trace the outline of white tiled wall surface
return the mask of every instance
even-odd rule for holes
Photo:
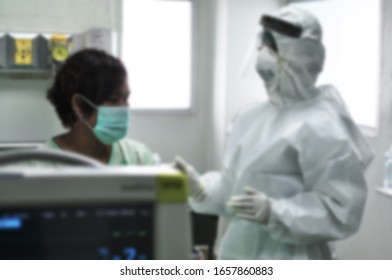
[[[83,29],[87,29],[93,27],[111,27],[111,15],[107,12],[111,10],[115,1],[105,0],[32,0],[26,1],[4,0],[0,0],[0,29],[3,31],[28,31],[33,32],[37,31],[44,32],[51,32],[55,31],[62,32],[77,32]]]

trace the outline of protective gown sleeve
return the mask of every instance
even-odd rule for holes
[[[281,242],[298,245],[326,241],[338,240],[348,237],[358,230],[361,220],[365,203],[367,190],[363,166],[346,136],[337,126],[328,121],[324,123],[318,123],[316,127],[308,124],[303,126],[293,144],[298,152],[298,161],[302,174],[305,191],[290,198],[271,201],[271,211],[267,227],[272,237]]]

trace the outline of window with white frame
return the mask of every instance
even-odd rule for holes
[[[323,39],[326,49],[327,56],[324,71],[320,77],[319,84],[333,84],[338,88],[349,109],[356,123],[366,128],[377,129],[378,125],[380,96],[379,89],[381,53],[381,0],[358,0],[354,1],[348,0],[329,0],[327,1],[299,1],[303,3],[293,5],[306,9],[313,13],[320,19],[324,32],[324,37]]]
[[[123,0],[122,25],[122,58],[127,68],[129,76],[129,84],[132,92],[130,104],[133,109],[140,110],[186,110],[191,108],[192,104],[191,84],[192,52],[192,0]]]

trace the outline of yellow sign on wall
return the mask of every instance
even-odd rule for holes
[[[16,65],[30,65],[33,63],[32,50],[33,44],[32,39],[15,39],[15,52],[14,61]]]
[[[66,35],[60,34],[56,34],[52,35],[51,40],[52,52],[51,50],[52,58],[57,62],[63,62],[68,58],[69,54],[69,52],[70,44],[68,40],[70,38]]]

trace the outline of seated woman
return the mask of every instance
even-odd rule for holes
[[[47,93],[47,97],[55,109],[64,127],[69,129],[66,133],[54,137],[45,146],[49,148],[79,153],[109,165],[154,165],[153,153],[143,144],[126,138],[130,120],[130,110],[128,102],[130,91],[127,81],[127,71],[120,60],[102,51],[93,49],[86,49],[71,56],[60,69],[56,76],[53,84]]]

